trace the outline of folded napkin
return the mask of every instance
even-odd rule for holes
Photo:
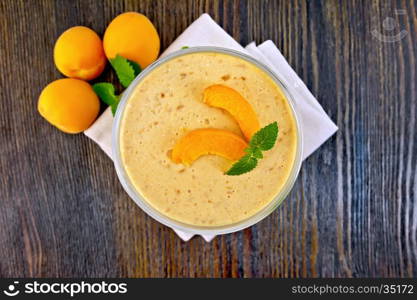
[[[233,49],[248,54],[262,62],[271,68],[285,84],[294,99],[294,107],[301,123],[303,139],[303,160],[312,153],[332,135],[337,131],[337,127],[328,116],[318,102],[295,72],[291,67],[272,41],[268,40],[257,47],[255,43],[250,44],[244,48],[238,43],[228,34],[207,14],[204,14],[195,21],[163,52],[162,57],[180,49],[184,46],[192,47],[195,46],[215,46]],[[111,159],[112,154],[111,145],[112,127],[113,117],[109,108],[95,121],[95,123],[83,133],[96,142]],[[195,235],[174,229],[180,238],[187,241]],[[201,235],[208,243],[216,236],[212,235]]]

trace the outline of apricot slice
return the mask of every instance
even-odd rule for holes
[[[256,114],[249,102],[237,91],[224,85],[218,84],[207,87],[204,91],[204,96],[203,100],[207,105],[223,109],[232,115],[237,122],[245,138],[249,141],[253,134],[257,132],[260,128],[260,124]]]
[[[204,128],[202,129],[197,129],[189,132],[176,143],[172,151],[172,160],[176,163],[182,163],[186,165],[189,165],[201,156],[211,154],[217,155],[233,161],[240,159],[245,154],[244,150],[248,147],[247,143],[239,136],[229,131],[225,130],[210,128]]]
[[[103,43],[105,53],[108,59],[113,59],[118,55],[135,62],[139,64],[141,68],[145,68],[154,61],[155,61],[158,56],[160,48],[160,39],[157,30],[148,18],[142,14],[135,12],[125,12],[114,18],[108,26],[104,34]]]
[[[99,76],[104,69],[107,61],[105,56],[101,39],[94,31],[87,27],[81,26],[75,26],[62,33],[55,43],[54,52],[54,61],[57,68],[61,73],[68,77],[86,80],[90,80]]]

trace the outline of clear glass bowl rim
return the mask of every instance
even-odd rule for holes
[[[269,215],[280,205],[290,192],[295,182],[301,167],[302,159],[302,138],[300,122],[294,107],[295,104],[292,96],[283,82],[270,68],[252,57],[241,52],[221,47],[203,46],[205,47],[193,47],[182,49],[160,58],[143,70],[135,79],[123,93],[113,122],[112,133],[112,149],[113,159],[117,175],[124,189],[136,204],[151,217],[161,223],[171,228],[192,234],[203,235],[216,235],[236,232],[251,226],[257,223]],[[126,105],[136,86],[151,72],[159,66],[172,59],[188,54],[202,52],[211,52],[225,54],[234,56],[253,64],[268,74],[273,80],[282,90],[286,97],[294,117],[297,129],[297,146],[294,164],[289,176],[281,191],[275,197],[272,201],[261,210],[255,214],[244,220],[233,224],[214,227],[196,226],[180,222],[164,215],[151,206],[141,195],[139,191],[137,191],[127,175],[123,165],[120,150],[120,127]]]

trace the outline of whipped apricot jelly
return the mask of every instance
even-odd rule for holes
[[[211,227],[229,225],[249,218],[264,208],[281,191],[289,176],[295,160],[297,143],[296,125],[295,120],[286,98],[278,85],[261,69],[251,63],[232,55],[208,52],[186,54],[172,59],[153,69],[136,87],[126,105],[120,128],[120,147],[121,158],[128,177],[135,188],[151,206],[167,217],[190,225]],[[189,131],[200,128],[214,128],[228,130],[244,138],[236,121],[226,112],[221,109],[209,106],[203,102],[204,89],[214,84],[223,84],[238,91],[252,106],[258,117],[261,128],[277,120],[279,129],[278,139],[273,149],[264,153],[264,158],[259,160],[257,168],[248,173],[237,176],[228,176],[223,173],[229,169],[233,162],[219,156],[211,155],[202,156],[189,166],[173,163],[170,154],[176,142]]]

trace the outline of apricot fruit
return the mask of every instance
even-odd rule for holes
[[[185,165],[189,165],[201,156],[211,154],[217,155],[233,161],[240,159],[245,153],[244,151],[248,146],[247,142],[237,135],[229,131],[225,130],[210,128],[191,130],[176,143],[172,151],[171,158],[176,163],[181,163]]]
[[[61,73],[68,77],[86,80],[91,80],[99,76],[104,69],[107,61],[105,56],[101,39],[94,31],[89,28],[82,26],[75,26],[62,33],[55,43],[54,52],[54,61],[57,68]]]
[[[155,61],[158,56],[160,48],[160,39],[157,31],[154,26],[148,18],[140,13],[132,12],[126,12],[113,19],[106,29],[103,40],[104,50],[108,59],[111,59],[115,58],[117,54],[123,57],[139,64],[141,68],[145,68],[154,61]]]
[[[86,130],[93,122],[99,113],[100,103],[98,98],[91,86],[86,82],[82,80],[69,78],[55,80],[45,87],[41,93],[38,102],[38,111],[48,122],[55,126],[63,132],[75,134]]]
[[[233,89],[224,85],[218,84],[207,87],[204,91],[203,102],[210,106],[223,109],[229,113],[237,122],[243,134],[248,141],[260,128],[260,123],[254,110],[250,104],[240,93]]]

